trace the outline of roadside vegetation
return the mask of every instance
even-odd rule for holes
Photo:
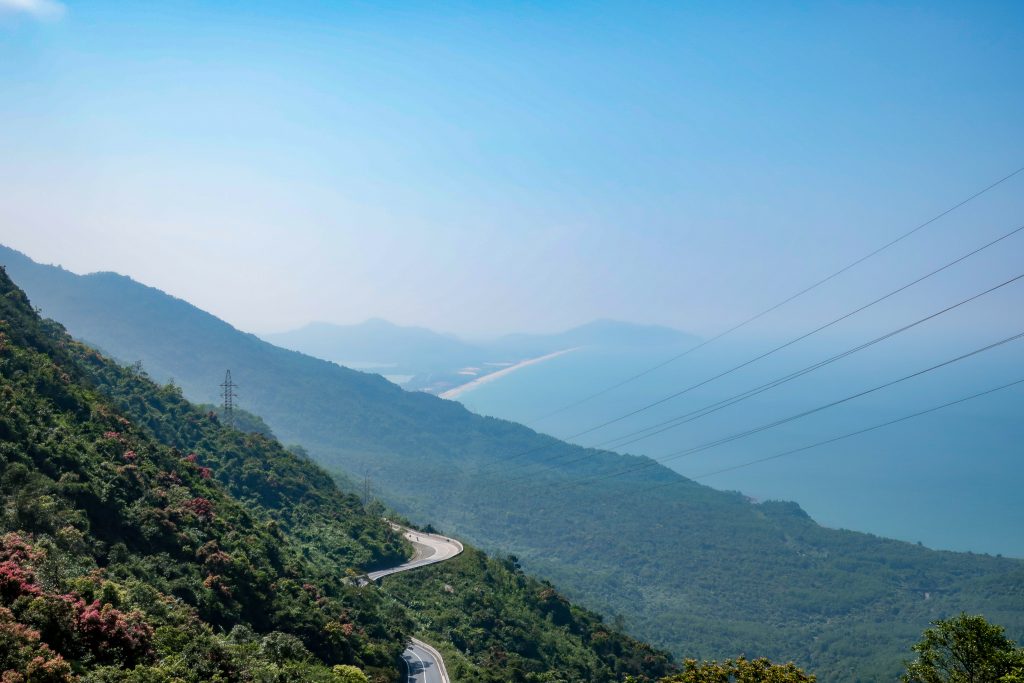
[[[573,605],[549,583],[525,575],[514,556],[498,560],[470,547],[457,557],[421,570],[390,576],[382,582],[382,591],[405,606],[418,628],[417,634],[440,649],[454,681],[469,683],[498,683],[618,681],[632,673],[638,682],[653,680],[675,669],[666,654],[622,634],[598,615]]]

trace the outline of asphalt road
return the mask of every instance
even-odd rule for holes
[[[427,644],[414,639],[408,648],[403,653],[407,672],[406,683],[450,683],[447,673],[444,669],[442,660],[439,653]]]
[[[413,545],[416,552],[410,560],[396,567],[370,572],[366,577],[371,581],[376,581],[386,576],[450,559],[464,551],[461,543],[442,536],[406,529],[404,535]],[[391,525],[397,529],[402,528],[395,525]]]
[[[405,529],[403,536],[413,544],[415,551],[411,559],[399,566],[368,573],[367,580],[375,582],[389,575],[444,561],[452,558],[463,552],[463,545],[457,541],[435,534],[429,534],[405,528],[391,522],[392,527],[397,530]],[[413,638],[410,644],[403,654],[407,672],[406,683],[451,683],[441,655],[427,643]]]

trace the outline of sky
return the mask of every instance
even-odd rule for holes
[[[115,270],[192,302],[249,332],[279,332],[315,320],[350,323],[374,317],[473,336],[563,329],[599,317],[663,324],[708,336],[816,281],[1024,165],[1024,5],[1018,2],[704,2],[202,2],[140,3],[39,0],[0,0],[0,242],[78,273]],[[778,335],[884,292],[1024,223],[1024,172],[766,321],[757,332]],[[1024,237],[1017,235],[902,298],[880,314],[899,321],[1017,275],[1024,260]],[[952,322],[950,332],[1020,324],[1024,292],[1018,286],[983,300]]]

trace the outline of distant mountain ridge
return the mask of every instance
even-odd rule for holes
[[[276,345],[306,353],[344,365],[353,364],[387,374],[391,371],[401,374],[414,374],[445,369],[482,361],[488,353],[484,348],[461,340],[454,336],[435,332],[426,328],[401,326],[378,318],[373,318],[359,324],[344,325],[322,322],[313,322],[294,330],[263,335],[264,339]]]
[[[499,349],[532,349],[538,352],[549,352],[572,346],[598,346],[610,348],[630,346],[635,347],[682,347],[699,343],[699,337],[665,326],[640,324],[607,319],[599,319],[559,333],[545,334],[511,334],[503,336],[493,342],[492,346]]]
[[[796,661],[829,681],[894,680],[907,650],[931,620],[965,611],[982,614],[1006,627],[1013,640],[1024,641],[1024,561],[937,551],[865,534],[822,528],[791,503],[753,504],[739,494],[715,491],[659,466],[608,477],[638,463],[633,457],[566,444],[511,422],[473,415],[459,404],[419,392],[406,392],[381,378],[270,345],[172,297],[119,276],[78,276],[1,252],[0,260],[43,312],[65,324],[70,331],[125,361],[141,360],[151,375],[163,381],[173,377],[188,398],[215,403],[225,368],[231,368],[240,387],[240,405],[262,417],[285,442],[302,444],[324,466],[370,474],[375,490],[401,512],[437,522],[446,530],[485,547],[514,553],[526,567],[556,580],[580,603],[622,616],[631,631],[686,657],[723,658],[742,653]]]
[[[349,326],[315,321],[292,331],[262,335],[264,339],[274,344],[348,366],[378,372],[389,377],[402,376],[404,381],[398,382],[406,388],[440,393],[511,364],[571,348],[594,347],[609,349],[628,347],[637,348],[662,347],[680,349],[697,344],[698,338],[671,328],[609,320],[597,320],[562,332],[543,334],[507,334],[492,340],[469,342],[450,334],[439,333],[425,328],[401,326],[378,318],[373,318],[359,324]]]
[[[346,366],[390,376],[409,376],[403,387],[439,393],[501,367],[498,363],[512,363],[571,347],[584,346],[660,346],[681,347],[695,343],[697,338],[670,328],[601,319],[557,334],[509,334],[490,341],[474,343],[421,327],[401,326],[376,317],[353,326],[316,321],[291,331],[261,335],[269,343]],[[168,331],[184,352],[193,334],[211,334],[217,337],[234,332],[248,336],[255,345],[261,338],[242,331],[178,298],[117,273],[105,271],[79,275],[58,266],[40,266],[24,254],[0,244],[0,264],[6,264],[48,316],[47,303],[60,300],[62,308],[75,320],[75,334],[106,349],[103,340],[116,334],[124,346],[144,348],[141,330],[133,325],[109,327],[109,313],[99,307],[115,307],[142,327],[181,315],[189,327]],[[139,358],[155,376],[175,377],[174,363],[164,363],[164,359],[141,353]],[[127,297],[122,294],[134,286],[147,295]],[[476,368],[478,374],[458,374],[466,367]]]

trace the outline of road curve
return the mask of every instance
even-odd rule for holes
[[[404,537],[412,543],[415,549],[415,553],[411,559],[401,565],[368,573],[367,579],[374,582],[389,575],[448,560],[463,552],[463,545],[457,541],[439,535],[426,533],[405,528],[392,523],[392,527],[396,530],[404,530]]]
[[[367,573],[366,581],[375,582],[389,575],[448,560],[463,552],[463,545],[455,540],[435,534],[429,534],[399,526],[389,521],[393,529],[404,531],[403,536],[413,544],[415,552],[412,558],[399,566]],[[425,642],[412,638],[410,644],[402,655],[406,665],[406,683],[451,683],[443,659],[438,651]]]

